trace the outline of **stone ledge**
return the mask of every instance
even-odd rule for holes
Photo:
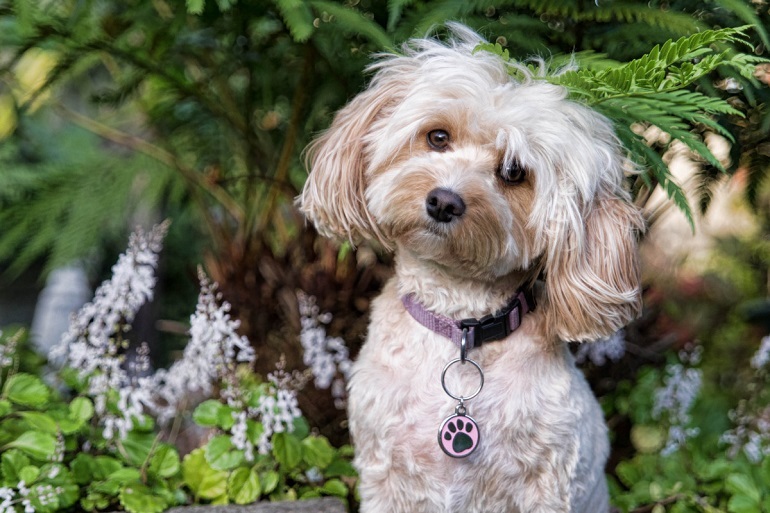
[[[260,502],[249,505],[216,505],[177,507],[167,510],[166,513],[346,513],[345,507],[341,501],[335,498],[327,497],[328,498],[287,502]]]

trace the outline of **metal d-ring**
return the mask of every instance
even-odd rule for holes
[[[481,392],[484,384],[484,375],[482,370],[478,363],[471,359],[467,359],[463,362],[461,358],[456,358],[445,365],[441,375],[441,383],[444,390],[447,395],[463,404],[464,402],[474,398]],[[448,390],[445,381],[445,376],[449,368],[459,362],[464,363],[466,362],[470,363],[479,371],[480,381],[478,388],[469,396],[456,396]]]
[[[468,328],[463,328],[462,336],[461,340],[460,349],[460,362],[464,365],[467,360],[467,340]]]

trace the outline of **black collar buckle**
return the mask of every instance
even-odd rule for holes
[[[474,337],[474,347],[480,346],[484,342],[499,340],[506,338],[511,332],[510,313],[519,308],[519,319],[521,316],[521,303],[517,297],[515,300],[505,307],[494,314],[487,315],[480,319],[471,318],[460,321],[460,328],[473,329]]]

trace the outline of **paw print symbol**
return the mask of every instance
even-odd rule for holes
[[[473,419],[464,415],[453,415],[445,420],[439,432],[439,443],[443,451],[450,456],[455,457],[465,457],[472,453],[478,445],[479,437],[479,432],[478,427]]]

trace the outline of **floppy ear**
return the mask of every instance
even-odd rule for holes
[[[314,224],[320,233],[328,237],[346,239],[354,242],[364,239],[376,239],[386,247],[390,247],[366,206],[367,135],[376,121],[385,115],[384,111],[394,104],[399,93],[398,83],[380,76],[375,78],[369,88],[361,93],[337,113],[331,127],[308,147],[306,164],[310,172],[303,190],[297,200],[300,209]]]
[[[609,336],[639,315],[641,311],[641,288],[637,244],[638,235],[644,225],[641,214],[618,184],[603,183],[599,186],[594,198],[582,208],[573,205],[574,211],[558,209],[563,214],[561,219],[553,220],[544,267],[545,279],[545,302],[547,329],[551,339],[557,338],[566,341],[590,341]]]

